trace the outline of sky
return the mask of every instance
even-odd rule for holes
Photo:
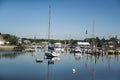
[[[0,32],[3,33],[8,33],[23,38],[34,38],[34,36],[39,39],[47,39],[48,34],[49,18],[49,6],[51,6],[51,24],[50,31],[51,29],[50,38],[53,39],[76,39],[81,40],[87,38],[85,37],[90,38],[94,36],[94,37],[107,38],[107,39],[113,36],[116,36],[116,34],[119,39],[120,37],[120,0],[0,0]],[[85,33],[87,29],[87,34],[85,34]]]

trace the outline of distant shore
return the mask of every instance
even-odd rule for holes
[[[0,50],[14,50],[14,47],[16,46],[11,45],[9,46],[0,46]]]

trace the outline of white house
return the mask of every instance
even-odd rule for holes
[[[90,43],[88,42],[77,42],[77,45],[82,48],[86,48],[90,47]]]
[[[0,35],[0,45],[3,45],[5,42],[3,39],[2,35]]]
[[[0,41],[0,45],[3,45],[5,43],[2,41]]]

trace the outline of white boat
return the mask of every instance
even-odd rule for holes
[[[56,57],[60,55],[60,54],[55,52],[53,47],[51,47],[49,41],[50,43],[50,22],[51,24],[50,20],[51,16],[50,17],[51,11],[50,5],[49,7],[49,21],[48,34],[48,40],[47,51],[45,52],[45,56],[50,57]]]
[[[77,42],[77,43],[74,50],[75,53],[82,53],[83,54],[87,52],[90,47],[90,43],[88,42]]]
[[[65,51],[64,48],[63,48],[61,43],[59,42],[58,42],[54,44],[54,48],[56,52],[64,52]]]
[[[26,52],[35,52],[35,47],[31,46],[30,46],[26,48],[25,51]]]
[[[81,48],[77,46],[78,47],[75,47],[74,53],[82,53],[82,52]]]
[[[60,56],[60,54],[54,51],[47,51],[46,53],[45,51],[45,56],[50,57],[56,57]]]
[[[43,62],[43,59],[39,58],[38,59],[37,57],[36,62]]]

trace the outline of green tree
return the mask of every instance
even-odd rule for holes
[[[107,41],[105,39],[104,36],[101,40],[103,43]]]
[[[8,41],[10,38],[10,34],[2,34],[3,38]]]
[[[3,38],[7,41],[9,41],[11,45],[17,45],[18,39],[19,38],[13,35],[7,34],[2,34]]]
[[[17,45],[18,39],[16,36],[10,36],[10,39],[9,40],[11,45]]]
[[[96,37],[96,42],[100,42],[100,41],[99,37]]]
[[[116,37],[112,37],[108,40],[112,41],[116,41],[118,39]]]

